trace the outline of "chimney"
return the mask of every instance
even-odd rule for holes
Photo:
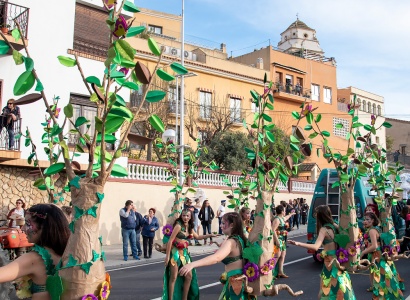
[[[222,43],[221,42],[220,49],[222,52],[222,53],[226,53],[226,44]]]
[[[256,64],[256,68],[260,69],[264,69],[263,60],[262,58],[257,58]]]

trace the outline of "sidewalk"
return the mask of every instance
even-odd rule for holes
[[[163,261],[166,255],[153,249],[152,257],[149,259],[145,259],[142,257],[138,260],[133,259],[131,254],[128,258],[128,262],[123,260],[122,248],[122,244],[117,244],[115,245],[103,246],[103,251],[105,252],[106,258],[105,266],[107,270],[119,268],[123,267],[127,267],[146,264],[156,262]],[[211,245],[203,245],[203,241],[199,241],[202,246],[189,246],[189,251],[193,257],[196,256],[214,252],[219,248],[215,244]],[[307,225],[301,225],[299,229],[294,229],[288,233],[288,237],[300,236],[306,234]],[[223,240],[223,236],[214,239],[215,241],[220,242]],[[142,246],[142,239],[141,241],[141,248]]]

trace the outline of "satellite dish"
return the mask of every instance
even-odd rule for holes
[[[184,51],[184,56],[186,59],[189,55],[189,52],[188,51]]]
[[[176,55],[177,55],[177,49],[173,48],[172,50],[171,48],[171,54]]]

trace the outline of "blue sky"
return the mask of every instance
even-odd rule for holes
[[[226,43],[228,54],[238,55],[254,49],[267,46],[269,38],[274,47],[280,39],[280,35],[299,15],[299,19],[315,30],[318,39],[326,57],[335,57],[337,62],[337,82],[339,88],[351,86],[385,97],[385,116],[397,119],[410,120],[410,53],[410,1],[402,0],[383,1],[379,0],[346,0],[342,1],[328,0],[295,0],[291,1],[261,0],[248,1],[240,0],[185,0],[185,32],[187,41],[192,40],[200,41],[210,47],[219,47],[220,43]],[[181,11],[181,0],[135,0],[137,6],[179,15]]]

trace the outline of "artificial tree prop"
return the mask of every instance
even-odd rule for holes
[[[198,186],[196,180],[203,174],[209,174],[208,168],[209,169],[215,172],[218,168],[214,160],[208,163],[201,160],[201,156],[202,152],[207,153],[207,148],[200,143],[200,140],[197,140],[197,149],[192,152],[188,149],[184,151],[184,169],[182,173],[182,179],[179,180],[179,172],[177,161],[177,147],[171,140],[164,143],[159,139],[157,139],[155,146],[162,150],[163,154],[162,158],[167,160],[170,165],[167,169],[170,173],[170,175],[167,179],[173,187],[170,192],[174,194],[174,201],[169,215],[167,219],[166,224],[163,229],[163,245],[155,244],[155,248],[157,251],[164,252],[166,251],[166,245],[172,232],[172,227],[175,221],[179,216],[188,193],[195,193]]]
[[[372,135],[376,135],[376,130],[382,126],[389,127],[389,123],[385,122],[377,128],[375,127],[374,118],[372,118],[371,124],[364,124],[360,123],[359,118],[356,114],[356,110],[360,107],[356,100],[355,94],[348,106],[349,109],[348,114],[351,118],[350,124],[345,138],[348,142],[346,151],[342,153],[333,149],[329,143],[330,132],[321,129],[320,124],[322,117],[320,113],[314,114],[313,112],[316,108],[306,102],[301,105],[301,111],[292,113],[293,117],[299,122],[305,118],[307,123],[304,128],[305,131],[313,131],[307,138],[312,139],[319,137],[322,139],[322,149],[323,155],[329,163],[333,162],[338,174],[338,181],[332,184],[332,188],[338,188],[340,192],[339,234],[335,234],[335,240],[340,247],[339,252],[343,256],[350,247],[356,248],[359,233],[354,196],[354,188],[357,180],[368,176],[368,174],[373,168],[372,157],[365,154],[369,145],[366,145],[370,139]],[[347,257],[340,257],[339,260],[346,269],[353,272],[357,269],[360,253],[359,249],[356,251],[351,251],[352,254]],[[358,130],[362,127],[368,132],[363,138]],[[341,129],[345,126],[340,122],[335,128]],[[318,148],[317,155],[319,156],[321,151]]]
[[[246,268],[245,272],[249,277],[249,285],[252,289],[252,295],[261,295],[266,289],[268,294],[273,295],[277,291],[272,280],[272,271],[259,272],[274,265],[272,257],[274,253],[273,236],[271,225],[271,209],[273,202],[273,196],[276,191],[279,180],[286,184],[290,175],[295,174],[295,169],[293,166],[298,164],[302,156],[297,145],[293,145],[294,149],[292,156],[288,156],[284,158],[274,154],[270,150],[269,143],[275,143],[275,137],[273,130],[275,126],[271,117],[268,113],[274,109],[274,101],[272,89],[272,82],[267,83],[267,75],[265,74],[264,81],[265,87],[263,93],[260,94],[253,90],[251,91],[252,101],[257,108],[252,124],[248,124],[244,121],[244,126],[249,132],[253,134],[253,148],[245,148],[250,162],[251,171],[246,171],[241,179],[239,188],[227,192],[230,199],[228,207],[239,209],[239,205],[243,205],[249,208],[248,200],[251,194],[256,193],[256,203],[254,224],[249,234],[248,243],[242,256],[252,264]]]
[[[104,0],[103,5],[109,11],[106,22],[110,29],[110,44],[104,64],[106,68],[101,80],[96,76],[85,77],[77,56],[73,58],[62,56],[57,57],[61,64],[67,67],[77,67],[90,96],[90,100],[97,105],[97,115],[94,120],[88,120],[84,117],[73,118],[73,105],[67,104],[63,110],[65,116],[61,126],[57,119],[60,109],[57,101],[50,105],[42,83],[34,67],[34,62],[23,39],[26,56],[16,51],[6,37],[2,34],[4,41],[0,41],[0,55],[12,50],[16,64],[25,64],[25,70],[16,81],[14,88],[14,95],[23,95],[30,91],[36,82],[35,90],[41,94],[48,116],[42,125],[45,132],[41,141],[46,145],[46,152],[51,165],[45,170],[37,169],[41,176],[35,185],[48,191],[49,202],[60,201],[62,191],[56,193],[54,182],[55,176],[62,172],[66,173],[68,183],[65,191],[71,191],[71,199],[74,210],[74,218],[70,225],[71,234],[59,268],[59,274],[50,278],[50,282],[62,282],[62,286],[49,284],[51,286],[64,287],[64,291],[58,288],[49,290],[53,300],[60,299],[81,299],[85,297],[100,296],[101,300],[108,298],[106,274],[103,261],[106,257],[101,249],[101,239],[99,235],[99,218],[101,206],[104,196],[104,186],[109,176],[123,177],[127,175],[127,170],[114,162],[121,156],[127,137],[145,102],[159,102],[165,98],[167,92],[160,90],[151,90],[150,86],[155,75],[166,81],[174,81],[174,76],[166,72],[161,66],[162,52],[153,38],[148,39],[149,50],[159,59],[152,73],[143,63],[133,61],[136,52],[125,39],[143,33],[145,26],[132,27],[133,18],[129,23],[120,15],[122,11],[137,13],[138,9],[132,2],[125,0],[118,4]],[[138,90],[142,84],[147,84],[142,100],[139,106],[130,110],[118,92],[122,89]],[[32,151],[28,160],[38,166],[37,148],[33,141],[28,128],[25,135],[26,147],[31,145]],[[74,160],[78,152],[87,155],[89,163],[85,173],[79,171],[79,163]],[[152,114],[147,118],[151,125],[160,132],[164,132],[164,124],[158,116]],[[71,156],[66,140],[68,134],[75,135],[78,141]],[[175,61],[169,65],[173,71],[179,74],[185,74],[189,71]],[[113,153],[109,153],[105,148],[106,143],[117,145]],[[17,39],[21,38],[20,24],[15,20],[19,35],[12,35]],[[119,141],[112,134],[121,129],[122,133]],[[67,122],[71,122],[72,128],[67,134],[65,127]],[[89,132],[93,121],[95,125],[95,132]]]

